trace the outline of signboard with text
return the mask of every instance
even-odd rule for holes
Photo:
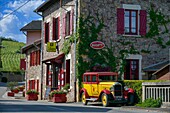
[[[47,42],[47,52],[56,52],[56,42]]]
[[[103,42],[99,41],[94,41],[89,45],[94,49],[101,49],[105,47],[105,44]]]

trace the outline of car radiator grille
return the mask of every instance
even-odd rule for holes
[[[122,96],[122,86],[120,85],[115,85],[114,88],[115,88],[114,92],[115,90],[115,95],[113,96]]]

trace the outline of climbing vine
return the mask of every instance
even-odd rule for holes
[[[119,75],[121,75],[125,72],[124,67],[126,64],[125,60],[129,54],[140,54],[141,52],[150,53],[149,46],[150,48],[150,44],[147,45],[149,45],[147,49],[148,50],[143,49],[139,51],[137,47],[135,46],[135,42],[137,42],[137,38],[134,38],[134,43],[130,40],[126,40],[122,37],[115,42],[111,39],[110,40],[110,44],[106,45],[106,43],[104,49],[97,50],[90,47],[91,42],[99,40],[103,42],[105,41],[103,36],[100,34],[102,34],[102,30],[107,27],[104,23],[103,19],[101,18],[100,18],[99,14],[96,14],[96,16],[91,16],[90,14],[86,17],[81,16],[79,19],[79,25],[78,32],[75,34],[77,39],[76,55],[77,61],[76,67],[77,73],[76,75],[80,82],[81,82],[83,73],[87,71],[94,71],[94,69],[104,68],[108,71],[112,71],[119,72]],[[150,21],[148,24],[149,24],[149,30],[145,37],[140,37],[143,38],[147,38],[153,40],[159,45],[163,48],[164,48],[168,45],[170,45],[170,40],[166,41],[160,36],[163,34],[169,35],[169,31],[167,26],[170,22],[169,18],[165,17],[164,14],[157,10],[156,9],[155,11],[153,7],[151,7],[148,12]],[[65,41],[64,44],[62,51],[66,54],[68,54],[70,50],[72,44],[74,40],[74,36],[71,36],[71,38]],[[165,29],[159,29],[163,27]]]

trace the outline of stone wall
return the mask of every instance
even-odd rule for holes
[[[117,35],[117,8],[122,8],[122,5],[125,4],[140,5],[141,7],[141,9],[148,11],[150,7],[151,2],[155,9],[159,9],[160,10],[166,15],[170,15],[170,8],[169,1],[165,0],[80,0],[81,4],[80,5],[80,10],[81,14],[80,15],[86,16],[90,13],[91,15],[95,16],[95,13],[98,13],[102,19],[103,19],[106,26],[102,31],[102,32],[99,37],[102,37],[104,41],[105,44],[109,45],[110,43],[110,38],[113,42],[112,45],[117,45],[121,47],[121,48],[125,48],[126,47],[124,46],[118,45],[116,42],[121,39],[124,40],[130,41],[135,43],[135,47],[140,51],[143,49],[147,49],[149,47],[151,52],[148,54],[144,53],[140,53],[142,56],[142,68],[149,65],[163,61],[168,60],[169,58],[169,47],[164,49],[163,49],[159,46],[152,40],[148,39],[145,38],[145,39],[139,37],[129,36],[123,36]],[[166,35],[163,36],[165,39],[165,40],[169,37]],[[149,30],[149,26],[147,24],[147,31]],[[147,18],[147,19],[149,23],[149,18]],[[129,48],[128,45],[126,48]]]

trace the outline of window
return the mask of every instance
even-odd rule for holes
[[[66,32],[66,36],[70,35],[70,12],[71,11],[67,12],[66,17],[66,27],[65,28]]]
[[[44,33],[45,37],[45,43],[49,42],[49,23],[45,23],[45,35]]]
[[[126,64],[125,68],[124,79],[127,80],[138,80],[139,78],[139,60],[129,59],[127,61],[126,59]]]
[[[58,40],[60,35],[60,18],[59,17],[57,18],[53,18],[53,40]]]
[[[32,52],[30,54],[30,66],[40,65],[40,50]]]
[[[124,19],[125,23],[125,34],[133,34],[137,35],[137,19],[138,11],[136,10],[125,10],[125,21]]]
[[[68,12],[63,14],[63,20],[62,24],[63,28],[62,27],[63,31],[63,37],[71,35],[73,31],[73,19],[74,21],[73,16],[73,12],[74,14],[73,10],[73,8],[70,12],[69,10]]]
[[[134,35],[146,35],[146,10],[140,10],[140,6],[136,5],[124,5],[124,8],[118,8],[117,11],[117,34]]]

